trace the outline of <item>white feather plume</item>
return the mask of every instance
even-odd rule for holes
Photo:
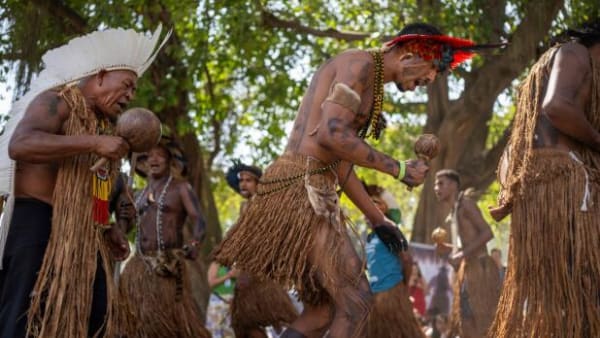
[[[0,138],[0,196],[9,197],[0,218],[0,269],[2,269],[2,260],[14,204],[14,176],[16,164],[8,155],[8,145],[11,137],[18,123],[22,118],[30,103],[41,93],[50,89],[68,84],[97,73],[102,70],[132,70],[140,78],[154,60],[157,54],[169,38],[171,31],[167,33],[161,44],[157,47],[162,29],[160,24],[151,36],[136,31],[132,29],[115,28],[98,31],[70,40],[67,44],[47,52],[42,57],[44,68],[33,82],[29,91],[20,99],[14,103],[9,113],[9,119]]]

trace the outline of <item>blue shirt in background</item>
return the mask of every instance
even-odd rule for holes
[[[392,288],[403,281],[402,265],[400,259],[390,251],[375,233],[370,234],[366,244],[367,264],[369,282],[372,292],[376,293],[385,291]]]

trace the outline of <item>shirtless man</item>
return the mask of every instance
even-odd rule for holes
[[[442,253],[450,253],[449,262],[457,271],[454,290],[454,301],[452,313],[452,324],[453,336],[458,335],[464,338],[484,338],[494,317],[501,286],[498,268],[493,260],[488,254],[486,246],[487,242],[493,238],[492,231],[484,219],[476,203],[460,191],[460,178],[457,172],[450,170],[441,170],[436,173],[435,192],[437,197],[440,202],[451,209],[450,219],[454,245],[441,245],[436,243],[437,250]],[[459,239],[462,246],[458,243]]]
[[[442,48],[445,43],[434,38],[441,34],[436,28],[425,24],[414,24],[406,27],[397,38],[386,44],[384,49],[370,51],[352,50],[344,52],[323,64],[314,75],[309,88],[302,101],[285,153],[268,168],[260,181],[257,196],[250,201],[247,209],[216,251],[216,259],[226,265],[236,264],[253,275],[269,277],[287,287],[295,286],[304,305],[304,312],[282,336],[287,337],[320,337],[328,330],[331,337],[363,337],[372,296],[359,258],[351,245],[340,213],[336,188],[338,184],[364,214],[382,241],[394,252],[406,249],[407,243],[397,227],[386,221],[384,215],[372,202],[353,170],[353,165],[370,168],[391,175],[411,187],[421,184],[428,169],[425,163],[417,160],[399,161],[372,148],[363,138],[369,136],[379,137],[385,125],[381,112],[384,82],[394,82],[399,90],[411,90],[431,83],[439,72],[455,64],[453,54],[447,59],[442,60]]]
[[[268,338],[266,329],[269,325],[276,329],[289,325],[299,316],[287,293],[282,287],[271,280],[256,278],[243,271],[238,271],[233,300],[231,304],[231,323],[237,338]],[[262,175],[262,170],[255,166],[246,165],[240,162],[236,162],[228,171],[226,177],[228,184],[245,199],[240,208],[240,214],[244,214],[248,201],[256,195],[259,180]]]
[[[92,153],[114,160],[125,156],[129,148],[125,140],[117,136],[99,135],[65,135],[65,123],[71,115],[73,107],[68,105],[56,88],[41,93],[31,102],[12,136],[9,147],[9,155],[17,162],[14,185],[15,204],[3,260],[3,268],[0,272],[0,337],[25,337],[28,309],[30,305],[30,298],[46,251],[52,228],[53,196],[61,161],[78,155]],[[115,120],[134,96],[138,74],[130,70],[102,71],[81,80],[77,86],[86,101],[87,108],[99,115]],[[99,260],[98,271],[94,283],[93,305],[89,320],[89,333],[94,333],[103,325],[106,308],[106,282]],[[113,227],[105,233],[106,238],[113,243],[113,258],[122,260],[129,253],[126,239],[118,227]]]
[[[136,199],[136,205],[139,217],[138,222],[135,256],[125,266],[121,279],[121,287],[125,294],[129,296],[133,306],[138,328],[135,337],[210,337],[203,325],[199,310],[191,294],[189,277],[183,259],[195,259],[197,255],[197,248],[203,238],[206,224],[201,213],[198,199],[190,184],[182,177],[185,173],[183,154],[178,145],[164,136],[159,145],[151,149],[147,154],[147,158],[138,157],[138,161],[147,161],[148,183]],[[193,230],[193,239],[186,246],[183,242],[183,229],[187,219]]]
[[[521,85],[512,134],[499,167],[499,178],[502,188],[499,199],[500,207],[491,211],[497,220],[512,212],[508,265],[498,313],[489,337],[600,337],[600,255],[598,218],[600,214],[600,186],[598,179],[600,160],[600,19],[596,18],[579,29],[566,31],[567,41],[555,46],[542,55]]]

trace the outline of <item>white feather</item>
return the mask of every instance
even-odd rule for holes
[[[3,256],[14,203],[14,175],[16,164],[8,155],[8,145],[13,132],[33,99],[46,90],[71,83],[104,70],[126,69],[135,72],[140,78],[153,61],[170,36],[170,30],[157,49],[157,45],[162,29],[160,24],[151,36],[130,29],[116,28],[98,31],[70,40],[67,44],[47,52],[42,57],[44,68],[33,82],[29,91],[20,99],[14,103],[9,113],[9,118],[4,131],[0,138],[0,196],[8,197],[0,221],[0,269],[2,269]]]

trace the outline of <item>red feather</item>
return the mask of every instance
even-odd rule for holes
[[[450,65],[451,70],[455,68],[460,64],[468,60],[473,57],[474,53],[473,51],[469,51],[468,48],[475,45],[473,41],[466,39],[452,37],[444,35],[433,35],[411,34],[407,34],[405,35],[401,35],[386,43],[386,46],[390,47],[399,43],[407,42],[411,41],[420,42],[438,43],[441,45],[447,45],[451,47],[455,50],[453,54],[453,60]],[[455,49],[465,48],[467,50],[457,50]]]

